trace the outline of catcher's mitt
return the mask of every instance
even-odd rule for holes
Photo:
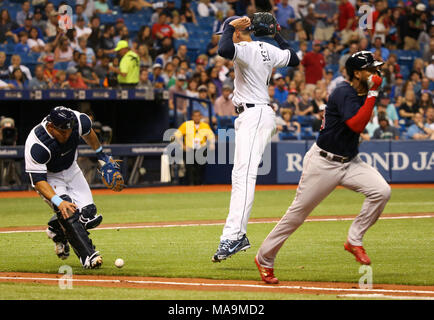
[[[106,187],[114,191],[119,192],[125,187],[124,180],[122,174],[120,173],[120,169],[119,160],[115,160],[109,157],[107,162],[100,160],[101,167],[99,170],[102,180]]]
[[[278,26],[277,22],[275,18],[271,13],[267,12],[257,12],[259,13],[254,13],[253,17],[251,20],[252,29],[255,36],[261,36],[274,35],[277,31]]]

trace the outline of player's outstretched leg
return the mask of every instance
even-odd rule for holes
[[[91,269],[98,268],[102,265],[102,258],[99,254],[99,252],[95,250],[95,246],[92,244],[92,240],[89,237],[89,232],[85,229],[83,225],[79,220],[80,214],[78,209],[68,219],[64,219],[56,207],[57,211],[57,217],[60,224],[68,241],[74,250],[80,261],[83,267]],[[72,201],[70,197],[66,195],[62,195],[61,198],[68,201]]]
[[[49,220],[48,225],[46,232],[49,238],[52,239],[55,244],[55,252],[58,257],[63,260],[67,259],[70,254],[70,248],[68,242],[64,233],[61,227],[57,218],[57,215],[53,215],[53,217]]]

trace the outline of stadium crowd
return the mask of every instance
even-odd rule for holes
[[[216,128],[232,127],[236,115],[231,100],[234,76],[233,63],[217,55],[219,35],[214,35],[226,17],[234,15],[250,15],[257,11],[271,11],[281,26],[281,34],[296,49],[301,62],[298,67],[275,70],[269,88],[271,103],[277,114],[277,132],[273,140],[314,139],[320,128],[328,96],[338,83],[345,80],[345,61],[352,53],[362,50],[370,50],[377,60],[383,60],[383,93],[378,99],[371,121],[362,135],[362,139],[434,139],[434,109],[433,105],[434,73],[434,1],[370,0],[318,0],[314,1],[294,0],[255,1],[251,0],[168,0],[164,2],[148,2],[144,0],[100,0],[56,1],[38,0],[26,1],[0,0],[0,89],[78,89],[111,88],[164,89],[169,90],[169,111],[173,120],[176,108],[177,124],[189,119],[189,101],[173,95],[181,94],[195,99],[192,104],[193,110],[199,110],[204,120]],[[58,21],[66,16],[58,10],[64,5],[72,5],[72,29],[62,29]],[[373,13],[366,20],[366,7]],[[272,38],[260,39],[273,42]],[[364,23],[372,24],[365,28]]]

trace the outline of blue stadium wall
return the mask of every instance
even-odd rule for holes
[[[427,141],[367,141],[362,143],[359,148],[361,159],[376,168],[389,183],[434,183],[434,141],[425,140]],[[258,175],[257,184],[297,184],[301,176],[303,159],[304,156],[314,142],[311,140],[306,141],[299,141],[277,142],[271,144],[271,168],[268,174],[264,175]],[[207,166],[206,175],[206,182],[210,184],[230,184],[233,159],[229,159],[229,143],[226,146],[226,164],[215,164]]]

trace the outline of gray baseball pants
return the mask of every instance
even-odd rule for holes
[[[349,230],[347,239],[351,245],[361,246],[363,237],[366,232],[376,221],[382,212],[391,195],[391,188],[376,169],[361,160],[359,156],[346,163],[341,163],[330,159],[334,154],[328,153],[327,159],[319,155],[321,150],[315,143],[304,157],[302,173],[294,200],[285,214],[263,242],[258,252],[258,261],[262,266],[272,268],[277,254],[286,240],[304,221],[314,208],[338,186],[342,186],[349,189],[364,194],[366,198],[359,214],[354,220]]]

